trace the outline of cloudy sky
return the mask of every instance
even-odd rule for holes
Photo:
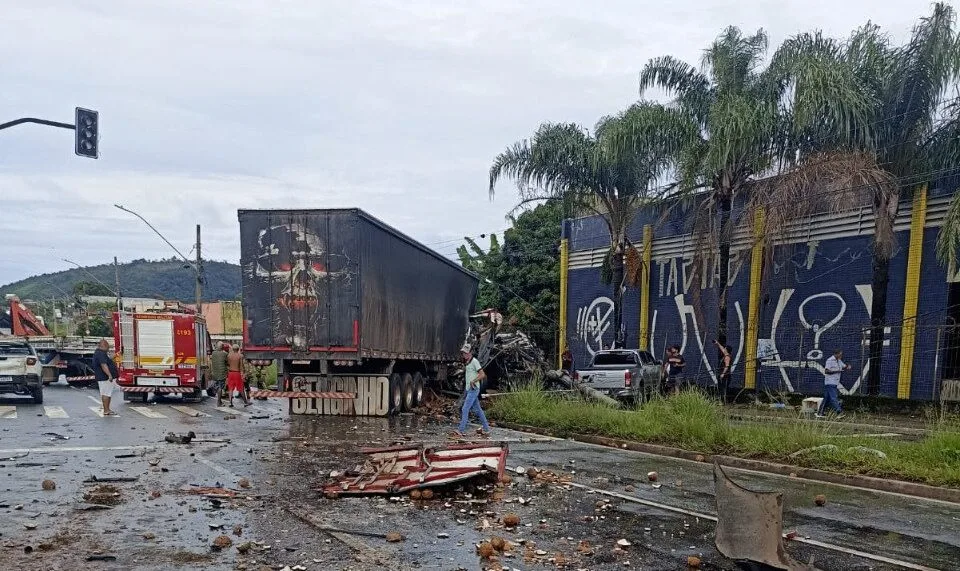
[[[360,207],[448,255],[454,251],[457,237],[501,230],[516,199],[512,184],[502,184],[493,203],[487,199],[486,175],[491,159],[505,146],[531,133],[541,121],[575,121],[586,125],[637,100],[637,72],[649,58],[668,53],[692,62],[725,25],[767,29],[773,46],[792,33],[818,28],[842,37],[869,18],[902,40],[917,17],[930,11],[928,0],[716,0],[488,1],[360,0],[334,2],[299,0],[230,1],[140,0],[0,0],[3,15],[0,39],[0,122],[27,115],[72,123],[74,106],[97,109],[101,117],[101,160],[74,157],[71,131],[28,125],[0,132],[0,284],[69,267],[62,257],[86,264],[170,256],[169,248],[136,219],[112,207],[115,202],[142,213],[184,252],[191,248],[195,223],[203,224],[205,258],[238,259],[237,208]]]

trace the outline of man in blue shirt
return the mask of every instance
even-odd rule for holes
[[[118,373],[117,367],[113,360],[106,352],[109,348],[109,344],[106,339],[101,339],[93,356],[93,364],[94,374],[97,381],[102,403],[104,417],[117,415],[117,413],[111,410],[111,399]]]
[[[465,364],[465,393],[461,413],[461,419],[459,427],[451,436],[455,438],[464,438],[471,410],[475,413],[481,422],[480,434],[485,437],[489,435],[491,430],[479,401],[481,383],[485,380],[486,376],[479,361],[473,356],[469,345],[464,345],[460,352]]]

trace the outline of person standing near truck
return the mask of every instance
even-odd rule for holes
[[[239,395],[243,401],[245,406],[250,406],[250,403],[246,396],[244,379],[243,374],[243,358],[238,345],[233,345],[230,352],[227,356],[227,366],[228,370],[227,377],[227,389],[229,393],[229,406],[233,408],[233,400],[235,395]]]
[[[717,388],[719,397],[722,403],[727,404],[727,393],[728,393],[732,367],[732,348],[728,345],[721,345],[718,340],[714,340],[714,344],[718,349],[720,353],[720,371],[718,377],[718,384]]]
[[[479,361],[473,356],[470,345],[464,345],[460,351],[465,365],[465,392],[461,412],[461,418],[458,430],[450,435],[455,438],[463,438],[466,431],[471,410],[476,414],[481,423],[480,435],[486,437],[490,435],[491,430],[479,401],[481,384],[486,376]]]
[[[222,406],[222,400],[223,392],[226,388],[226,384],[228,372],[228,355],[229,345],[225,343],[217,346],[211,355],[211,374],[217,394],[217,407]]]
[[[115,381],[118,376],[118,371],[116,365],[113,360],[108,354],[109,344],[106,339],[101,339],[98,344],[93,356],[93,366],[95,378],[98,383],[104,417],[111,416],[117,416],[117,413],[111,410],[111,402],[112,394],[116,386]]]
[[[665,365],[667,380],[667,390],[674,395],[678,395],[680,390],[680,386],[683,381],[683,374],[685,365],[685,361],[680,351],[680,347],[675,345],[669,349]]]

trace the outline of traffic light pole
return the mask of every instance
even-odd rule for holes
[[[76,130],[76,126],[72,124],[53,121],[35,118],[31,118],[27,117],[18,119],[5,123],[0,124],[0,130],[18,125],[28,123],[32,123],[67,129],[72,130]]]

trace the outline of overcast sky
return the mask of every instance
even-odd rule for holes
[[[170,256],[170,250],[137,219],[112,207],[117,202],[144,215],[184,252],[192,247],[195,223],[203,224],[205,258],[238,260],[237,208],[360,207],[448,255],[454,251],[457,237],[501,230],[516,198],[512,183],[501,184],[494,202],[487,198],[487,171],[492,158],[509,144],[532,133],[541,121],[575,121],[591,127],[598,117],[622,109],[637,99],[637,73],[648,59],[668,53],[697,64],[702,49],[727,25],[767,29],[773,47],[790,34],[817,28],[841,37],[870,18],[901,40],[918,17],[931,11],[927,0],[837,0],[506,1],[355,0],[339,2],[296,0],[231,1],[1,0],[0,122],[27,115],[72,123],[75,105],[101,112],[101,158],[95,161],[74,156],[71,131],[30,125],[0,131],[0,284],[69,267],[62,257],[86,264]]]

